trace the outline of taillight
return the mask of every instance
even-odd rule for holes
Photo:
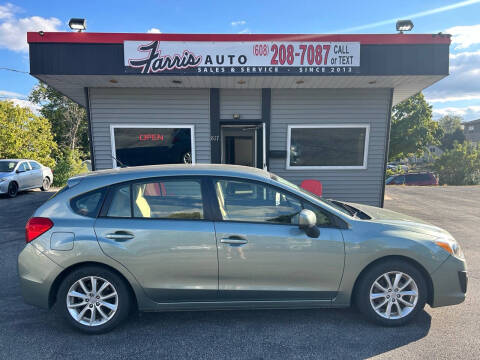
[[[28,243],[35,239],[53,227],[53,223],[50,219],[41,217],[33,217],[28,220],[25,228],[26,232],[26,242]]]

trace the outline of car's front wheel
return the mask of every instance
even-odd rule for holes
[[[107,332],[111,330],[123,321],[128,315],[130,308],[131,301],[129,292],[124,280],[113,272],[102,267],[88,266],[74,271],[65,278],[60,286],[57,298],[57,305],[58,309],[69,323],[78,329],[87,333],[95,334]]]
[[[378,263],[369,268],[359,281],[356,291],[356,303],[360,311],[370,320],[378,324],[386,326],[397,326],[405,324],[410,321],[424,308],[427,298],[427,285],[424,277],[417,267],[406,261],[400,260],[389,260]]]
[[[14,181],[13,181],[9,184],[7,193],[10,198],[13,198],[17,196],[19,188],[18,189],[18,184]]]

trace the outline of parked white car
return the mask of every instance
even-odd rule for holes
[[[21,159],[5,159],[0,161],[0,194],[6,194],[10,197],[14,197],[21,191],[30,189],[39,188],[43,191],[48,191],[53,181],[53,174],[51,169],[33,160]]]

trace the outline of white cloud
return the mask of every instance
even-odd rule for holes
[[[26,97],[22,94],[10,91],[4,90],[0,90],[0,98],[8,97],[13,98],[19,98]]]
[[[469,26],[456,26],[445,30],[445,33],[452,35],[452,43],[456,49],[465,49],[473,45],[480,43],[480,24]]]
[[[160,29],[156,28],[151,28],[146,32],[149,33],[161,33]]]
[[[251,32],[252,31],[248,28],[246,28],[238,32],[238,34],[250,34]]]
[[[5,19],[13,17],[14,13],[19,12],[20,10],[18,7],[10,3],[6,3],[5,5],[0,5],[0,19]]]
[[[454,101],[463,101],[480,100],[480,50],[473,52],[464,52],[450,55],[450,75],[445,78],[424,91],[427,101],[434,103],[442,103]]]
[[[5,101],[9,101],[18,106],[23,107],[29,108],[32,112],[38,115],[39,114],[40,106],[29,101],[24,99],[13,98],[9,98],[3,99],[0,98],[0,100]]]
[[[446,115],[458,115],[462,117],[466,121],[477,119],[480,119],[480,106],[472,105],[473,106],[457,107],[448,107],[439,109],[435,108],[433,110],[433,117],[436,119]]]
[[[396,23],[397,20],[402,19],[414,19],[423,17],[452,10],[466,6],[478,3],[480,2],[480,0],[465,0],[467,1],[462,1],[448,5],[415,13],[401,16],[394,18],[379,21],[367,24],[356,26],[335,31],[333,32],[336,33],[353,32]]]
[[[237,21],[233,21],[231,22],[231,26],[235,26],[233,27],[237,26],[244,25],[246,24],[246,21],[244,20],[239,20]]]
[[[28,52],[28,46],[26,38],[28,31],[41,31],[49,32],[58,31],[60,26],[63,23],[58,19],[53,17],[49,18],[45,18],[38,16],[27,17],[21,18],[16,15],[21,10],[14,5],[8,3],[5,5],[0,6],[0,48],[5,48],[19,52]]]

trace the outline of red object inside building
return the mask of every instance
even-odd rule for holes
[[[320,181],[313,179],[305,179],[307,180],[303,180],[300,186],[304,189],[316,195],[321,196],[322,196],[322,184]]]

